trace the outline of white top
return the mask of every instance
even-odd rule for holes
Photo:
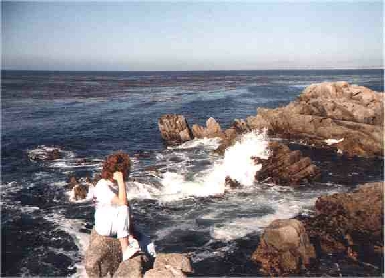
[[[116,216],[118,207],[117,205],[112,204],[112,200],[118,192],[118,187],[114,185],[111,181],[105,179],[101,179],[96,185],[93,192],[95,205],[95,226],[96,230],[99,234],[104,235],[108,234],[112,224]]]
[[[106,207],[115,206],[111,203],[114,196],[118,194],[118,187],[111,182],[111,181],[104,179],[100,179],[96,185],[93,192],[95,204],[97,210],[103,208],[101,207]]]

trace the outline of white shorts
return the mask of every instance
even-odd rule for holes
[[[97,208],[95,212],[95,229],[97,233],[103,236],[117,236],[117,238],[123,238],[129,236],[129,207],[125,205],[120,206],[108,206]]]

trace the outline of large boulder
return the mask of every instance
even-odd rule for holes
[[[350,193],[338,193],[318,198],[315,206],[316,210],[316,216],[302,220],[305,224],[311,240],[317,247],[320,253],[341,253],[349,256],[354,259],[366,261],[383,262],[383,249],[384,205],[383,190],[384,182],[378,182],[364,185]]]
[[[384,100],[382,94],[361,86],[351,85],[345,82],[338,82],[334,83],[328,83],[314,84],[306,88],[298,98],[287,106],[274,109],[259,108],[256,116],[246,118],[247,127],[251,129],[258,129],[267,128],[269,133],[286,138],[304,140],[311,144],[326,146],[326,140],[336,139],[336,143],[332,147],[350,156],[382,156],[383,152]]]
[[[113,278],[125,277],[126,278],[142,278],[143,276],[142,271],[143,273],[143,266],[146,260],[146,259],[145,255],[140,254],[133,257],[128,260],[121,262],[118,268],[115,273],[114,272]]]
[[[264,182],[271,182],[282,185],[289,185],[296,188],[300,183],[309,182],[317,179],[320,177],[321,173],[318,167],[314,165],[309,157],[303,157],[300,150],[292,151],[284,144],[276,142],[269,142],[270,155],[267,160],[263,160],[255,158],[255,163],[262,163],[262,168],[256,173],[255,178],[257,181]]]
[[[300,221],[293,219],[289,219],[287,220],[274,220],[264,231],[261,237],[260,243],[256,250],[253,254],[251,259],[261,265],[261,271],[272,276],[278,276],[290,274],[299,274],[303,268],[307,268],[310,264],[312,259],[315,259],[315,252],[314,248],[310,243],[307,233],[303,225]]]
[[[103,236],[99,235],[95,230],[92,230],[90,237],[90,241],[89,246],[86,252],[85,259],[85,267],[88,277],[104,277],[107,275],[113,276],[113,275],[117,270],[122,260],[122,256],[121,247],[119,240],[115,238]]]
[[[193,269],[190,260],[186,255],[182,254],[174,253],[168,254],[158,254],[154,262],[153,269],[146,272],[144,278],[158,278],[156,277],[172,278],[176,277],[180,278],[187,277],[186,274],[193,273]]]
[[[176,145],[194,139],[189,126],[184,116],[182,115],[170,114],[166,114],[168,115],[163,115],[159,118],[158,122],[158,126],[162,137],[166,144],[171,145]]]
[[[99,235],[95,230],[92,230],[90,238],[90,243],[85,258],[85,267],[88,277],[120,277],[139,278],[143,277],[143,272],[149,268],[149,258],[143,253],[139,253],[128,260],[122,262],[122,255],[120,243],[118,239]],[[144,277],[186,277],[186,274],[194,272],[189,258],[185,254],[171,253],[170,254],[158,253],[153,265],[153,269],[151,269],[146,272]]]

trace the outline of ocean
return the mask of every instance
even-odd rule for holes
[[[322,177],[320,181],[296,189],[255,183],[247,170],[249,166],[243,163],[253,153],[266,156],[267,135],[260,133],[250,134],[223,157],[211,153],[218,145],[217,139],[194,140],[177,147],[168,147],[163,144],[156,122],[161,115],[170,113],[183,114],[190,125],[196,123],[204,126],[206,119],[213,116],[224,128],[228,128],[234,119],[255,115],[258,107],[274,108],[285,105],[296,98],[307,85],[327,81],[343,81],[368,87],[377,91],[384,91],[383,70],[287,70],[283,71],[205,71],[183,72],[102,72],[2,71],[1,82],[2,123],[1,128],[1,226],[2,276],[61,276],[84,277],[85,271],[82,263],[92,227],[94,209],[92,203],[71,200],[67,185],[71,175],[78,178],[93,177],[100,172],[103,159],[108,155],[119,150],[129,153],[133,161],[131,179],[128,183],[128,194],[134,211],[135,225],[148,234],[155,241],[158,252],[184,252],[190,255],[195,271],[194,276],[261,276],[257,266],[248,260],[258,244],[260,232],[274,219],[294,217],[298,214],[311,214],[315,200],[321,195],[351,190],[359,183],[383,180],[383,159],[348,158],[326,151],[318,152],[307,146],[291,144],[291,148],[296,148],[312,158],[315,164],[321,167]],[[330,275],[356,275],[378,274],[367,269],[333,257],[325,257],[318,271],[308,272],[307,276]],[[33,161],[28,156],[55,147],[64,155],[61,159],[50,161]],[[224,192],[223,183],[225,171],[231,171],[243,181],[245,187]]]

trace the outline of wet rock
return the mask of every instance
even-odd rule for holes
[[[139,254],[125,261],[121,262],[118,268],[114,274],[113,277],[114,278],[124,277],[129,278],[142,278],[143,276],[142,274],[144,262],[146,261],[145,255]]]
[[[255,160],[256,163],[262,163],[262,169],[256,173],[255,178],[257,181],[264,182],[272,182],[281,185],[289,185],[295,187],[302,183],[312,181],[318,179],[320,176],[320,169],[312,163],[311,159],[307,157],[303,157],[301,151],[292,151],[284,144],[276,142],[270,142],[269,146],[271,154],[267,160]]]
[[[55,148],[42,146],[40,149],[37,149],[29,152],[28,155],[29,159],[33,160],[34,161],[50,161],[63,158],[63,154],[62,153],[59,149]]]
[[[112,276],[118,269],[122,260],[122,256],[121,247],[118,239],[110,237],[101,236],[93,229],[90,236],[90,241],[89,246],[86,252],[85,259],[85,267],[88,277],[103,277],[108,275]]]
[[[337,144],[333,144],[332,147],[349,156],[382,156],[384,143],[383,138],[383,134],[384,102],[382,94],[373,91],[364,87],[349,84],[345,82],[337,82],[335,83],[328,83],[314,84],[306,88],[298,99],[286,106],[274,109],[258,108],[257,116],[247,118],[246,121],[247,126],[252,129],[258,129],[267,128],[270,134],[291,139],[300,139],[321,146],[325,145],[325,140],[330,139],[345,139]]]
[[[95,175],[91,183],[92,183],[93,186],[95,186],[101,178],[101,176],[102,175],[98,174],[96,175]]]
[[[158,122],[158,126],[162,137],[166,144],[171,145],[175,145],[194,139],[186,119],[181,115],[172,114],[162,115]]]
[[[69,179],[67,186],[69,190],[70,189],[72,190],[78,183],[77,179],[75,178],[77,177],[71,176]]]
[[[241,134],[246,133],[251,131],[251,129],[245,120],[241,119],[235,119],[232,125],[232,128],[235,129],[238,134]]]
[[[303,221],[308,232],[311,240],[317,246],[318,252],[328,254],[332,253],[336,254],[341,253],[355,259],[377,263],[383,262],[383,237],[384,217],[383,182],[363,185],[351,193],[339,193],[320,197],[316,202],[316,217],[306,218]]]
[[[307,268],[315,257],[314,247],[310,243],[307,233],[303,225],[300,221],[293,219],[287,220],[275,220],[265,229],[261,237],[260,243],[256,250],[253,254],[251,259],[261,265],[261,271],[272,276],[278,276],[290,274],[299,274],[303,268]]]
[[[88,186],[87,186],[83,184],[76,184],[72,189],[72,199],[78,201],[78,200],[82,200],[86,198],[88,193]]]
[[[229,188],[238,188],[242,186],[236,179],[232,179],[228,176],[226,176],[225,181],[225,186]]]

